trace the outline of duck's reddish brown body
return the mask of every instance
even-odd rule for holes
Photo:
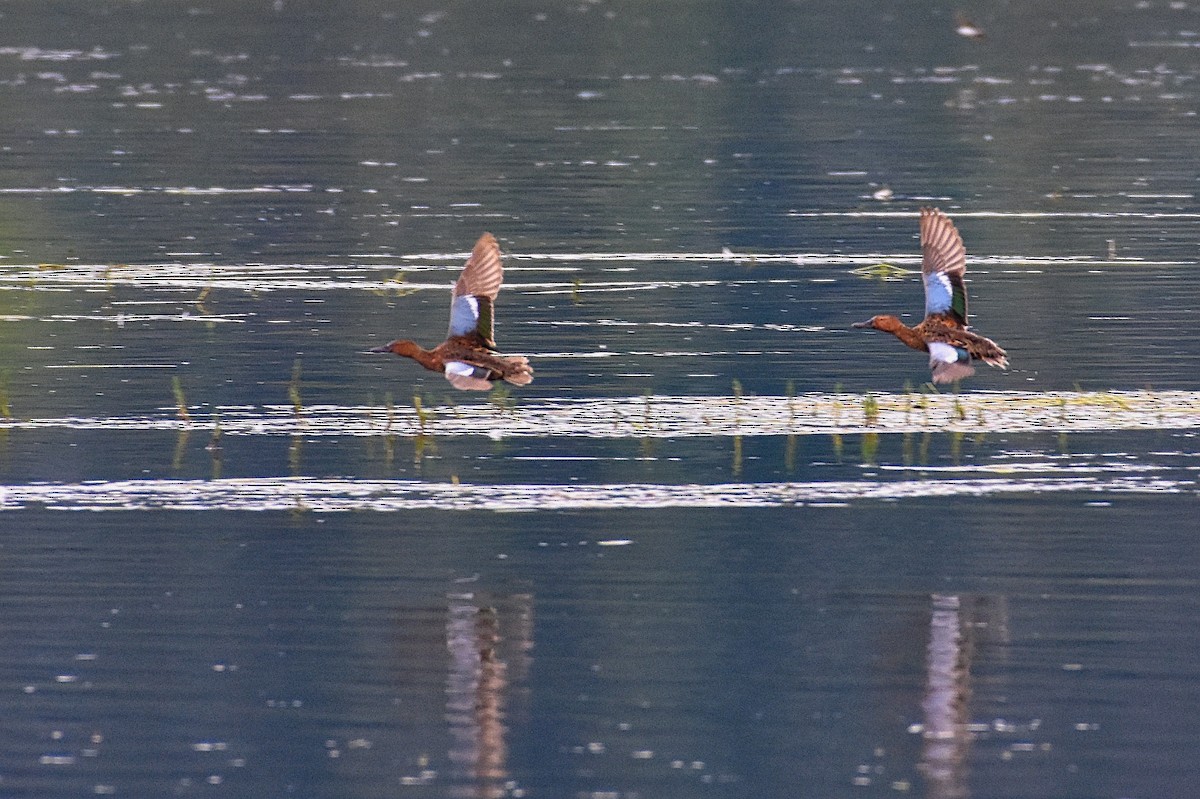
[[[1004,369],[1008,367],[1007,353],[992,340],[969,330],[967,323],[967,297],[964,282],[966,266],[966,252],[960,235],[951,220],[937,209],[922,208],[920,220],[923,280],[926,298],[926,317],[917,325],[909,328],[893,315],[877,315],[864,322],[853,324],[857,328],[869,328],[891,333],[910,348],[928,353],[933,382],[942,383],[955,381],[974,373],[973,361],[978,361]]]
[[[375,352],[389,352],[412,359],[428,370],[442,373],[457,389],[488,391],[497,380],[517,385],[526,385],[533,380],[533,370],[524,356],[503,356],[495,353],[494,326],[494,302],[504,279],[499,245],[491,233],[484,233],[477,242],[453,289],[449,329],[446,340],[429,351],[410,340],[396,340],[370,351]]]

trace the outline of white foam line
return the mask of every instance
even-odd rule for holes
[[[232,265],[171,263],[128,265],[59,265],[5,264],[0,267],[0,290],[44,291],[94,287],[132,286],[148,290],[236,290],[258,292],[285,290],[398,292],[405,293],[420,290],[446,290],[452,283],[410,282],[379,274],[385,270],[453,273],[459,268],[457,255],[426,254],[394,257],[399,262],[410,258],[423,261],[445,260],[454,262],[445,266],[427,264],[266,264]],[[588,263],[694,264],[733,263],[749,268],[754,264],[825,268],[834,267],[870,267],[883,263],[916,267],[920,262],[920,254],[909,251],[898,253],[871,253],[851,255],[828,253],[753,253],[733,259],[721,254],[676,252],[626,253],[515,254],[508,259],[582,265]],[[713,277],[690,279],[552,281],[507,282],[505,291],[532,294],[567,294],[769,284],[793,284],[815,279],[797,272],[793,277],[776,271],[752,278]],[[1039,256],[1017,255],[972,255],[973,267],[1000,266],[1038,270],[1075,266],[1100,267],[1171,267],[1196,265],[1195,261],[1118,258],[1104,259],[1089,255]],[[538,265],[534,266],[509,265],[510,276],[522,273],[578,273],[583,266]],[[637,272],[634,266],[606,270],[612,272]]]
[[[510,511],[526,512],[568,509],[738,508],[790,506],[859,500],[896,500],[931,497],[971,497],[1057,493],[1114,494],[1160,494],[1195,490],[1192,484],[1169,480],[1126,477],[1108,479],[1080,478],[984,479],[701,484],[495,485],[284,477],[276,478],[199,480],[146,480],[0,486],[0,510],[15,510],[39,506],[57,510],[116,511],[161,510],[289,511],[340,512],[363,511],[390,512],[420,509]]]
[[[803,394],[791,398],[775,396],[641,396],[610,398],[542,399],[504,405],[485,402],[423,408],[419,416],[413,407],[304,405],[299,416],[291,405],[190,408],[188,422],[175,418],[175,408],[161,408],[161,415],[114,417],[68,417],[0,420],[0,429],[143,430],[211,430],[218,424],[224,434],[234,436],[414,436],[514,438],[579,437],[602,439],[943,432],[965,434],[1009,432],[1077,432],[1123,430],[1179,430],[1200,428],[1200,392],[1142,391],[1136,392],[1004,392],[955,395],[893,394],[859,395],[851,394]]]
[[[101,369],[175,369],[179,368],[179,364],[126,363],[110,363],[108,364],[47,364],[42,368],[49,369],[78,369],[82,370]]]
[[[1091,474],[1103,472],[1144,473],[1167,471],[1169,467],[1160,464],[1111,461],[1073,463],[1065,462],[1044,461],[1028,463],[1006,463],[962,464],[942,466],[931,465],[909,466],[894,464],[879,464],[871,467],[884,472],[918,472],[924,474],[991,474],[1011,477],[1026,474],[1046,474],[1060,476],[1071,474]]]
[[[785,253],[742,252],[736,253],[658,252],[505,253],[506,260],[525,261],[576,262],[623,262],[646,263],[676,262],[685,263],[725,263],[749,267],[759,264],[839,265],[874,265],[882,261],[893,263],[920,263],[920,256],[907,251],[902,253],[877,253],[853,254],[813,252]],[[1131,264],[1174,265],[1195,263],[1191,261],[1150,261],[1132,258],[1103,259],[1084,254],[1059,256],[993,255],[971,255],[971,264],[1062,265],[1078,264],[1127,265]],[[459,260],[463,256],[430,253],[394,256],[399,260]],[[864,217],[883,216],[911,217],[915,215],[897,212],[853,212]]]
[[[763,324],[747,323],[705,323],[697,321],[687,322],[639,322],[611,319],[598,319],[590,321],[567,320],[555,321],[532,320],[521,323],[530,326],[566,327],[648,327],[692,329],[713,329],[733,331],[768,330],[779,332],[819,332],[829,329],[824,326],[786,324],[782,323],[767,323]]]
[[[313,192],[312,186],[273,185],[238,188],[216,187],[174,187],[170,186],[152,187],[106,186],[13,187],[0,188],[0,194],[23,195],[88,193],[130,196],[142,194],[168,194],[196,196],[299,193]]]
[[[968,211],[955,209],[952,213],[955,219],[962,218],[1009,218],[1020,219],[1063,218],[1094,219],[1129,218],[1136,219],[1200,219],[1200,212],[1111,211]],[[920,213],[913,211],[881,211],[812,211],[808,212],[794,211],[786,213],[789,218],[918,218]]]

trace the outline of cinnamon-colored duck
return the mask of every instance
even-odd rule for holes
[[[892,315],[877,315],[864,322],[853,324],[854,328],[870,328],[891,333],[912,349],[928,352],[933,382],[946,384],[974,374],[973,360],[1004,369],[1008,367],[1007,353],[993,341],[969,330],[967,322],[967,297],[964,282],[966,266],[966,252],[960,235],[951,220],[937,208],[922,208],[920,214],[920,239],[922,250],[922,270],[925,293],[925,318],[920,324],[910,328]]]
[[[492,233],[484,233],[478,240],[453,289],[448,333],[445,341],[428,351],[409,340],[396,340],[369,351],[381,353],[389,352],[412,359],[428,370],[442,373],[450,383],[458,389],[484,391],[491,390],[493,382],[502,380],[515,385],[526,385],[533,380],[533,370],[524,356],[502,356],[495,353],[494,326],[494,301],[502,285],[503,277],[500,248]]]

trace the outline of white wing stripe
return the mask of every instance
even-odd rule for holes
[[[960,353],[958,349],[949,344],[941,342],[929,342],[928,347],[930,358],[930,368],[934,367],[937,363],[945,363],[949,364],[956,363],[960,360]]]
[[[445,373],[452,375],[470,377],[476,376],[476,367],[468,363],[456,361],[449,361],[445,363]]]

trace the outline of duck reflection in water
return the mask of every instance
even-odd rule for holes
[[[972,741],[969,704],[971,695],[972,673],[977,645],[984,642],[1006,643],[1008,639],[1008,606],[1004,597],[940,594],[933,594],[929,640],[927,649],[925,694],[922,701],[923,721],[923,751],[919,767],[926,783],[926,795],[932,799],[967,799],[970,795],[968,783],[968,762]]]
[[[952,221],[938,209],[922,208],[920,215],[920,238],[922,250],[922,270],[925,293],[925,318],[920,324],[910,328],[893,315],[877,315],[866,321],[853,324],[854,328],[869,328],[891,333],[912,349],[928,352],[933,383],[949,383],[974,374],[973,360],[1004,369],[1008,367],[1008,354],[993,341],[969,330],[967,320],[967,296],[965,288],[966,252],[960,235]]]
[[[509,794],[507,786],[509,782],[506,715],[507,695],[513,680],[523,681],[528,650],[532,647],[532,596],[523,594],[503,598],[502,602],[491,603],[474,593],[451,594],[446,637],[451,660],[447,683],[446,715],[452,742],[449,757],[452,767],[450,795],[464,799],[498,799]],[[515,657],[515,675],[501,650],[505,643],[501,626],[506,626],[510,657]]]
[[[451,384],[462,390],[488,391],[494,382],[502,380],[515,385],[527,385],[533,380],[533,370],[524,356],[498,356],[494,336],[494,303],[503,282],[503,272],[499,245],[492,234],[484,233],[478,240],[453,289],[448,333],[445,341],[430,350],[426,350],[411,340],[395,340],[369,351],[376,353],[391,353],[412,359],[428,370],[442,373]]]

